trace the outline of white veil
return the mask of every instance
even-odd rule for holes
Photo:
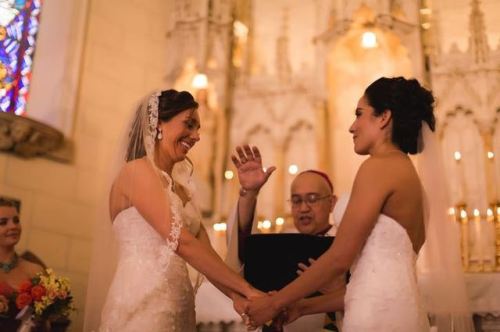
[[[166,174],[156,167],[154,160],[154,152],[157,134],[159,97],[162,92],[155,92],[142,100],[133,115],[122,136],[116,156],[111,165],[108,177],[109,181],[105,185],[101,199],[102,205],[97,211],[93,234],[93,245],[85,305],[84,332],[98,331],[101,321],[101,314],[116,268],[118,257],[118,247],[114,235],[109,215],[108,203],[109,199],[109,191],[114,181],[124,164],[128,161],[145,157],[151,162],[159,177],[159,183],[165,186],[172,186],[172,181]],[[173,221],[170,236],[165,242],[165,250],[162,250],[162,268],[157,271],[150,271],[150,273],[162,273],[167,266],[171,255],[175,250],[182,223],[176,205],[171,203]],[[187,189],[189,196],[193,194],[192,166],[189,161],[185,160],[175,164],[172,174],[173,178]],[[172,190],[166,190],[168,195]]]
[[[427,210],[429,214],[426,219],[426,241],[420,252],[417,264],[418,270],[419,283],[427,308],[431,315],[431,325],[436,326],[439,332],[453,331],[458,332],[474,331],[471,314],[469,308],[461,260],[458,229],[456,224],[452,222],[447,213],[450,203],[447,191],[446,175],[444,170],[439,140],[425,121],[422,125],[420,142],[424,145],[422,151],[417,157],[417,168],[425,191]]]

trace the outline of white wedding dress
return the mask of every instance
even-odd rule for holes
[[[428,332],[430,328],[426,312],[423,307],[418,290],[416,271],[416,255],[409,237],[405,229],[395,220],[381,213],[361,252],[354,262],[351,268],[351,277],[348,284],[344,300],[345,304],[345,311],[342,332],[372,332],[376,331],[393,332]],[[337,227],[340,222],[345,211],[349,197],[344,195],[337,202],[334,211],[334,217]]]
[[[135,332],[139,331],[150,332],[189,332],[196,331],[195,307],[194,291],[188,273],[186,262],[169,248],[168,244],[146,221],[139,213],[135,207],[129,207],[118,214],[113,223],[113,230],[118,241],[119,251],[118,265],[103,310],[100,331],[105,332]],[[190,200],[184,207],[178,196],[170,192],[173,213],[179,213],[177,220],[182,220],[182,226],[190,231],[193,235],[197,235],[200,228],[201,218],[199,212]]]

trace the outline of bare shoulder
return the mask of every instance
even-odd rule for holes
[[[44,271],[44,268],[40,265],[30,261],[20,258],[20,267],[31,277],[35,276],[36,274]]]
[[[128,162],[124,165],[121,171],[120,170],[119,178],[122,178],[124,176],[129,176],[135,174],[143,174],[152,171],[152,169],[151,165],[147,160],[146,158],[140,158]]]
[[[138,177],[143,177],[154,173],[150,163],[144,158],[139,158],[141,159],[136,159],[128,162],[123,166],[113,184],[113,187],[118,189],[120,188],[127,187],[133,183],[129,183]]]
[[[362,163],[359,168],[358,172],[358,176],[367,176],[380,175],[381,173],[385,173],[390,169],[390,165],[387,160],[384,159],[384,158],[370,157],[365,160]]]
[[[365,160],[361,165],[359,169],[358,173],[363,174],[373,175],[377,175],[378,178],[388,176],[386,177],[393,178],[397,174],[402,171],[414,171],[413,165],[409,157],[405,155],[393,155],[395,156],[374,157],[370,157]]]

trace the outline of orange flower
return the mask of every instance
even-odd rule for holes
[[[34,301],[38,301],[46,294],[46,290],[43,286],[39,285],[36,285],[32,287],[31,291],[31,295]]]
[[[26,280],[21,283],[19,287],[19,292],[22,293],[29,293],[31,289],[32,285],[32,284],[30,280]]]
[[[18,295],[16,299],[16,305],[18,309],[21,309],[28,305],[32,303],[32,298],[30,294],[25,292],[23,292]]]

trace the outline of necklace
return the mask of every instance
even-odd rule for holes
[[[15,268],[18,264],[18,257],[17,253],[14,253],[14,255],[10,262],[4,263],[5,262],[0,262],[0,269],[6,273],[8,273]]]

